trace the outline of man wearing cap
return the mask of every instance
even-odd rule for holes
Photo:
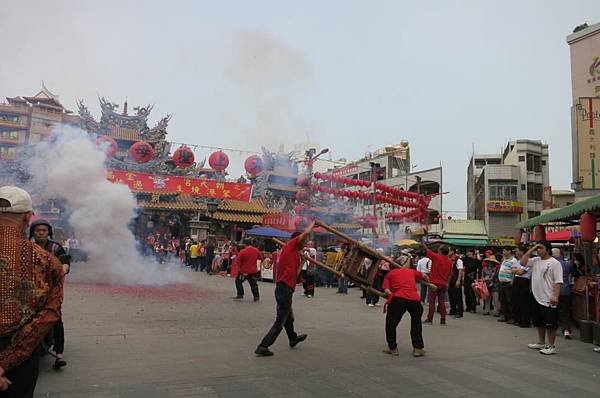
[[[63,295],[63,270],[59,260],[25,238],[25,232],[32,215],[32,202],[28,192],[13,186],[2,186],[0,190],[0,279],[2,283],[0,287],[0,388],[3,397],[33,397],[38,374],[39,346],[44,337],[60,318],[60,311]]]

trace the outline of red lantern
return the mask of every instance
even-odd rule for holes
[[[520,245],[523,235],[523,231],[521,230],[519,230],[516,234],[514,238],[515,242],[515,243],[517,246]]]
[[[305,176],[299,176],[296,181],[296,185],[303,187],[308,185],[310,180]]]
[[[300,216],[296,216],[293,220],[295,228],[298,231],[305,229],[308,225],[310,221],[308,217]]]
[[[96,141],[96,145],[100,150],[104,152],[107,157],[113,157],[116,155],[118,148],[117,142],[111,137],[104,135],[97,137]]]
[[[544,241],[546,240],[546,234],[545,227],[542,225],[536,225],[534,229],[533,236],[533,240],[537,242]]]
[[[319,179],[321,179],[322,176],[320,172],[316,172],[313,174],[314,178]]]
[[[306,201],[309,197],[308,191],[304,190],[301,190],[296,193],[296,199],[298,202],[302,202]]]
[[[188,147],[183,145],[174,152],[173,157],[173,161],[178,167],[185,168],[190,166],[194,164],[195,157],[193,151]]]
[[[209,166],[214,170],[219,172],[223,171],[228,167],[229,163],[229,159],[227,155],[222,151],[217,151],[213,153],[212,153],[209,158]]]
[[[130,146],[129,152],[130,155],[136,162],[141,163],[145,163],[153,159],[154,155],[154,150],[152,146],[148,143],[144,141],[139,141]]]
[[[581,239],[585,242],[594,242],[597,236],[597,224],[596,217],[592,214],[588,212],[584,212],[580,217],[580,223]]]
[[[251,176],[255,176],[259,174],[263,171],[263,164],[262,160],[259,156],[255,155],[252,155],[247,158],[244,163],[244,167],[247,173]]]

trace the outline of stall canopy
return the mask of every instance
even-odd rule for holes
[[[291,233],[274,228],[270,227],[255,227],[245,231],[246,235],[254,236],[269,237],[273,237],[283,239],[288,239],[291,237]]]
[[[442,242],[455,246],[474,247],[485,247],[488,243],[488,239],[481,239],[461,238],[442,238]]]
[[[517,224],[517,228],[527,228],[550,223],[567,222],[578,222],[579,216],[583,213],[587,212],[600,213],[600,195],[597,195],[551,212],[546,213],[536,217],[531,218],[521,223]]]

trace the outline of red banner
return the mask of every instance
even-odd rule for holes
[[[219,199],[231,199],[250,202],[252,194],[252,184],[247,184],[219,181],[206,179],[192,178],[177,176],[162,175],[113,170],[107,170],[107,179],[114,183],[126,184],[133,191],[165,193],[179,193]]]

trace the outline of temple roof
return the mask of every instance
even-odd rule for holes
[[[109,128],[108,135],[116,139],[131,141],[139,141],[143,139],[140,135],[139,130],[132,128],[123,127],[112,125]]]
[[[63,105],[60,103],[58,95],[51,93],[46,87],[42,81],[42,87],[40,91],[32,97],[23,97],[26,101],[32,104],[43,104],[62,109],[64,109]]]
[[[233,213],[221,211],[218,211],[213,214],[212,218],[216,220],[228,222],[240,223],[253,224],[262,224],[262,215],[260,214]]]

